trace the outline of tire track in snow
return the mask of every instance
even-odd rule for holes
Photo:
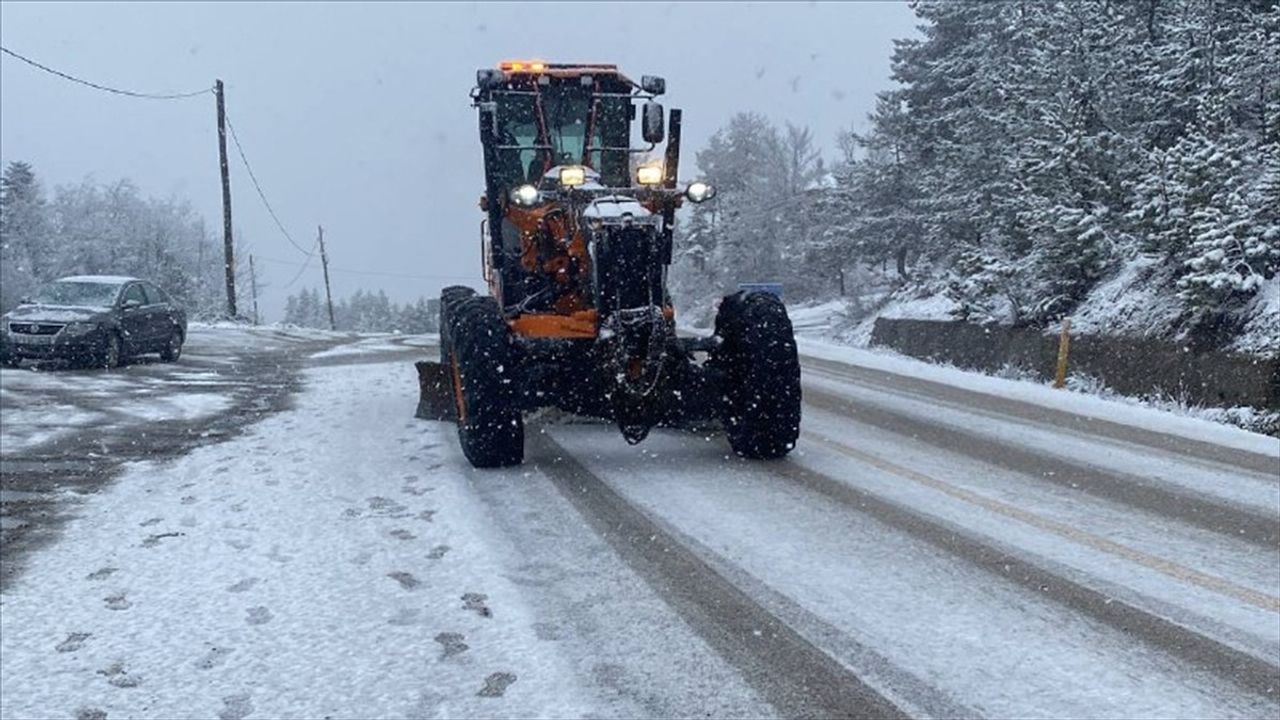
[[[1091,440],[1109,443],[1120,442],[1133,444],[1169,455],[1231,467],[1276,479],[1280,458],[1170,434],[958,387],[935,381],[801,354],[802,369],[806,372],[817,371],[835,376],[840,380],[904,395],[912,395],[961,410],[999,419],[1072,432]]]
[[[1175,490],[1143,478],[1105,470],[1034,451],[981,434],[920,419],[806,385],[804,391],[806,404],[914,439],[941,449],[962,454],[1032,478],[1039,482],[1047,482],[1149,512],[1271,550],[1280,542],[1280,517],[1264,515],[1186,490]]]
[[[702,638],[742,674],[745,679],[784,716],[800,718],[873,717],[907,717],[905,712],[769,611],[577,461],[547,434],[530,437],[530,456],[548,458],[537,466],[593,527],[636,572],[641,575]]]
[[[1079,529],[1066,523],[1047,518],[1014,505],[997,500],[891,462],[872,454],[853,448],[822,435],[811,434],[811,440],[842,454],[871,465],[879,469],[937,490],[962,501],[1118,557],[1163,574],[1171,578],[1223,594],[1265,610],[1280,613],[1280,597],[1239,585],[1229,580],[1194,569]]]
[[[780,477],[827,498],[851,510],[868,515],[978,567],[995,576],[1051,599],[1076,612],[1083,613],[1172,656],[1178,657],[1196,669],[1210,672],[1243,689],[1272,701],[1280,697],[1280,667],[1090,586],[1027,558],[1025,554],[928,515],[854,487],[831,476],[789,461],[769,466]],[[825,438],[817,439],[811,432],[804,437],[844,454],[857,453],[855,458],[896,475],[923,475]],[[1268,603],[1275,598],[1264,597]]]

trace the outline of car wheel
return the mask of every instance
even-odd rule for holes
[[[119,367],[123,362],[123,352],[121,340],[119,335],[115,333],[110,333],[107,337],[102,352],[100,365],[107,369],[111,369]]]
[[[175,327],[172,331],[164,349],[161,352],[160,356],[163,361],[168,362],[175,362],[180,358],[184,339],[182,331]]]

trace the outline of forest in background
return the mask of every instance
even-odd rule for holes
[[[187,202],[144,197],[136,185],[126,179],[102,184],[89,178],[76,185],[60,186],[48,195],[30,163],[16,161],[8,164],[0,177],[0,312],[9,310],[41,283],[63,276],[81,274],[131,275],[150,279],[166,289],[185,306],[194,319],[218,318],[226,306],[221,240],[214,240],[202,219]],[[238,287],[248,287],[248,268],[238,268]]]
[[[672,295],[688,318],[706,317],[715,298],[741,282],[780,281],[791,304],[847,299],[846,316],[854,322],[880,313],[1046,328],[1069,316],[1079,330],[1183,340],[1197,347],[1280,353],[1280,72],[1280,0],[1078,0],[1051,2],[1028,1],[990,3],[922,2],[914,4],[922,33],[894,44],[892,86],[881,93],[866,130],[841,134],[838,157],[825,159],[808,129],[748,112],[733,116],[695,156],[697,171],[720,189],[718,198],[681,214]],[[71,273],[123,273],[153,278],[182,300],[197,318],[217,318],[223,307],[221,244],[187,203],[144,197],[130,181],[84,182],[46,192],[30,164],[13,162],[0,178],[0,311],[43,281]],[[364,290],[337,303],[346,329],[396,329],[433,321],[424,299],[403,308]],[[309,292],[295,295],[288,321],[326,327]],[[247,266],[237,267],[239,288],[248,288]]]
[[[735,116],[697,156],[698,169],[721,190],[717,201],[695,208],[678,239],[677,296],[691,311],[742,281],[783,281],[789,301],[819,301],[840,295],[842,282],[858,279],[845,293],[872,297],[864,312],[917,302],[921,315],[1045,328],[1070,315],[1097,331],[1180,339],[1201,347],[1280,352],[1280,40],[1280,10],[1275,0],[1079,0],[993,3],[923,2],[914,5],[923,31],[918,39],[898,40],[892,60],[894,86],[881,93],[868,130],[839,137],[842,156],[825,170],[803,129],[778,127],[754,113]]]

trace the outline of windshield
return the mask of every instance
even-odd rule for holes
[[[629,184],[627,161],[631,107],[628,97],[600,96],[590,87],[566,84],[552,84],[535,91],[520,90],[496,93],[498,105],[498,145],[500,181],[504,184],[536,183],[546,171],[557,165],[584,164],[598,170],[605,185],[624,186]]]
[[[45,285],[31,295],[32,302],[36,304],[87,307],[109,307],[113,305],[120,289],[120,284],[88,281],[59,281]]]

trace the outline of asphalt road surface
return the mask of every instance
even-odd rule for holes
[[[633,448],[609,425],[541,416],[529,421],[524,467],[482,472],[467,468],[448,424],[411,420],[415,390],[410,362],[429,350],[391,340],[329,353],[339,339],[299,338],[233,343],[213,333],[176,366],[140,365],[122,372],[132,385],[109,391],[119,400],[155,381],[168,393],[216,391],[230,400],[204,416],[165,422],[115,418],[3,455],[5,591],[0,715],[283,716],[1190,717],[1274,717],[1280,714],[1280,441],[1223,442],[1219,433],[1174,432],[1154,423],[1094,417],[895,372],[805,357],[805,419],[799,448],[783,462],[751,463],[732,457],[722,436],[660,430]],[[111,398],[78,398],[68,374],[65,388],[39,401],[108,413]],[[196,606],[202,651],[147,628],[180,626]],[[37,397],[4,378],[6,418]],[[193,373],[216,373],[227,385],[182,385]]]

